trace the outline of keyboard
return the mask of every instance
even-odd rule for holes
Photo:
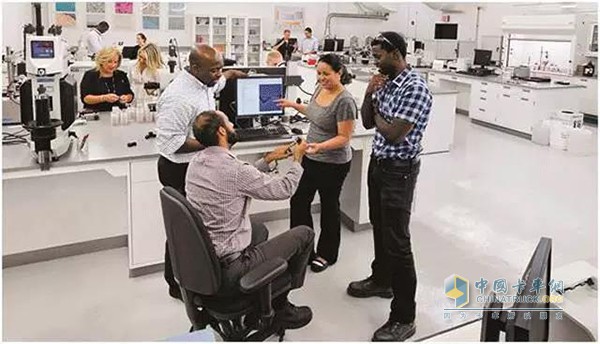
[[[267,127],[256,128],[252,128],[236,129],[236,133],[240,142],[249,141],[269,140],[274,139],[280,139],[291,138],[291,136],[285,127],[281,125],[271,125]]]
[[[455,73],[460,74],[475,76],[482,77],[488,76],[494,74],[492,70],[484,69],[470,69],[467,71],[458,71]]]

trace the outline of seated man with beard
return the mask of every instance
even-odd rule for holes
[[[313,248],[314,232],[308,226],[297,226],[267,241],[259,242],[260,237],[265,238],[267,233],[253,233],[253,230],[266,232],[266,226],[251,226],[248,210],[252,199],[267,200],[288,200],[296,191],[303,169],[300,163],[307,146],[306,142],[300,142],[291,153],[288,145],[278,147],[273,151],[266,154],[253,165],[237,159],[230,149],[236,140],[234,127],[225,114],[219,111],[204,111],[197,116],[193,125],[193,132],[196,139],[206,148],[200,151],[193,157],[187,170],[185,191],[187,199],[198,212],[214,246],[215,251],[221,262],[223,288],[230,289],[236,288],[242,276],[254,267],[269,259],[280,257],[287,260],[292,289],[298,289],[303,285],[309,256]],[[272,300],[272,305],[276,312],[274,320],[287,329],[296,329],[306,326],[312,319],[312,310],[306,306],[299,307],[289,303],[287,296],[287,292]],[[288,173],[275,177],[268,174],[270,163],[291,156],[293,161]]]

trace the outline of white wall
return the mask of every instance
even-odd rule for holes
[[[433,22],[440,20],[441,12],[433,10],[420,3],[383,3],[384,6],[394,11],[390,16],[388,21],[336,18],[332,19],[331,33],[338,37],[347,38],[354,34],[361,39],[368,35],[374,36],[381,31],[399,31],[407,36],[423,40],[433,39]],[[192,42],[191,26],[191,16],[200,14],[217,15],[236,15],[263,18],[263,38],[269,42],[276,40],[281,34],[281,30],[275,26],[274,15],[275,3],[187,3],[186,31],[150,30],[143,30],[150,40],[162,45],[166,45],[170,37],[176,37],[181,45],[188,45]],[[312,27],[315,36],[322,39],[325,28],[325,21],[327,14],[333,12],[358,13],[357,8],[351,3],[285,3],[284,6],[295,6],[304,8],[305,25]],[[32,21],[30,3],[3,3],[3,45],[21,46],[20,39],[15,35],[5,34],[16,30],[20,32],[23,25]],[[114,3],[107,3],[106,20],[113,26],[103,39],[108,43],[122,41],[126,44],[134,44],[136,32],[141,31],[141,3],[137,2],[134,6],[135,30],[117,29],[114,24],[115,17],[111,12]],[[82,33],[88,30],[85,26],[85,3],[81,2],[77,4],[77,27],[63,27],[63,36],[72,44],[76,44]],[[42,7],[49,13],[44,15],[44,26],[49,27],[48,23],[53,21],[53,13],[54,3],[43,3]],[[167,25],[167,3],[161,3],[161,29]],[[461,26],[461,36],[470,36],[471,28],[465,28]],[[302,37],[302,30],[291,34],[296,37]],[[7,16],[6,13],[19,14]],[[466,35],[462,30],[466,30]]]
[[[433,24],[441,19],[442,11],[433,9],[421,3],[409,2],[380,3],[392,11],[388,21],[336,18],[332,19],[331,34],[347,39],[352,35],[358,36],[361,40],[368,35],[374,36],[381,31],[398,31],[409,37],[428,42],[433,39]],[[534,14],[550,14],[560,10],[560,6],[553,8],[531,4],[531,6],[517,6],[513,3],[456,3],[449,6],[463,13],[450,13],[450,21],[459,23],[459,40],[464,41],[481,41],[481,36],[502,36],[501,23],[502,17],[509,15]],[[186,31],[144,30],[149,39],[164,47],[170,37],[176,37],[182,47],[192,43],[191,22],[192,15],[235,15],[263,18],[263,39],[273,43],[281,34],[280,29],[276,27],[274,20],[275,3],[221,3],[215,2],[197,3],[187,2]],[[21,29],[24,24],[32,22],[30,2],[8,3],[2,5],[3,33],[3,46],[9,45],[18,48],[22,48],[22,38]],[[359,13],[353,3],[324,3],[284,3],[283,6],[304,7],[305,26],[311,26],[315,35],[322,40],[327,14],[332,12]],[[105,43],[122,41],[126,44],[134,44],[136,32],[141,31],[141,3],[137,1],[134,5],[135,30],[118,29],[114,27],[106,34]],[[74,28],[63,28],[63,36],[72,44],[76,44],[82,33],[88,30],[85,26],[85,2],[77,2],[78,25]],[[52,17],[51,12],[46,9],[54,7],[54,3],[43,3],[42,7],[45,11],[43,18],[46,29]],[[161,3],[161,29],[167,26],[167,3]],[[114,25],[113,3],[106,3],[107,13],[106,20]],[[476,35],[477,6],[480,6],[479,34]],[[302,31],[296,31],[291,34],[296,37],[302,37]],[[583,5],[597,10],[597,4],[588,4]]]

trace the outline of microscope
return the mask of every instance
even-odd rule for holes
[[[75,80],[68,74],[67,59],[69,53],[65,42],[60,36],[40,36],[28,34],[25,39],[25,47],[26,71],[28,79],[20,88],[21,123],[31,134],[30,146],[32,154],[39,164],[42,170],[49,170],[51,161],[56,161],[57,159],[68,151],[72,140],[67,130],[74,121],[77,110],[77,90]]]

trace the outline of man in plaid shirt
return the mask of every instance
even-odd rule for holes
[[[420,166],[421,140],[427,125],[432,104],[432,97],[425,80],[408,66],[405,60],[407,46],[403,37],[396,32],[383,32],[372,41],[372,49],[380,74],[373,76],[367,88],[361,111],[363,124],[367,129],[376,128],[368,174],[369,204],[369,217],[373,228],[375,257],[371,265],[372,273],[367,279],[350,283],[347,290],[348,294],[355,297],[365,297],[378,296],[386,298],[393,298],[389,320],[373,334],[373,341],[403,341],[411,337],[416,332],[415,319],[416,270],[410,240],[409,224],[414,190]]]

